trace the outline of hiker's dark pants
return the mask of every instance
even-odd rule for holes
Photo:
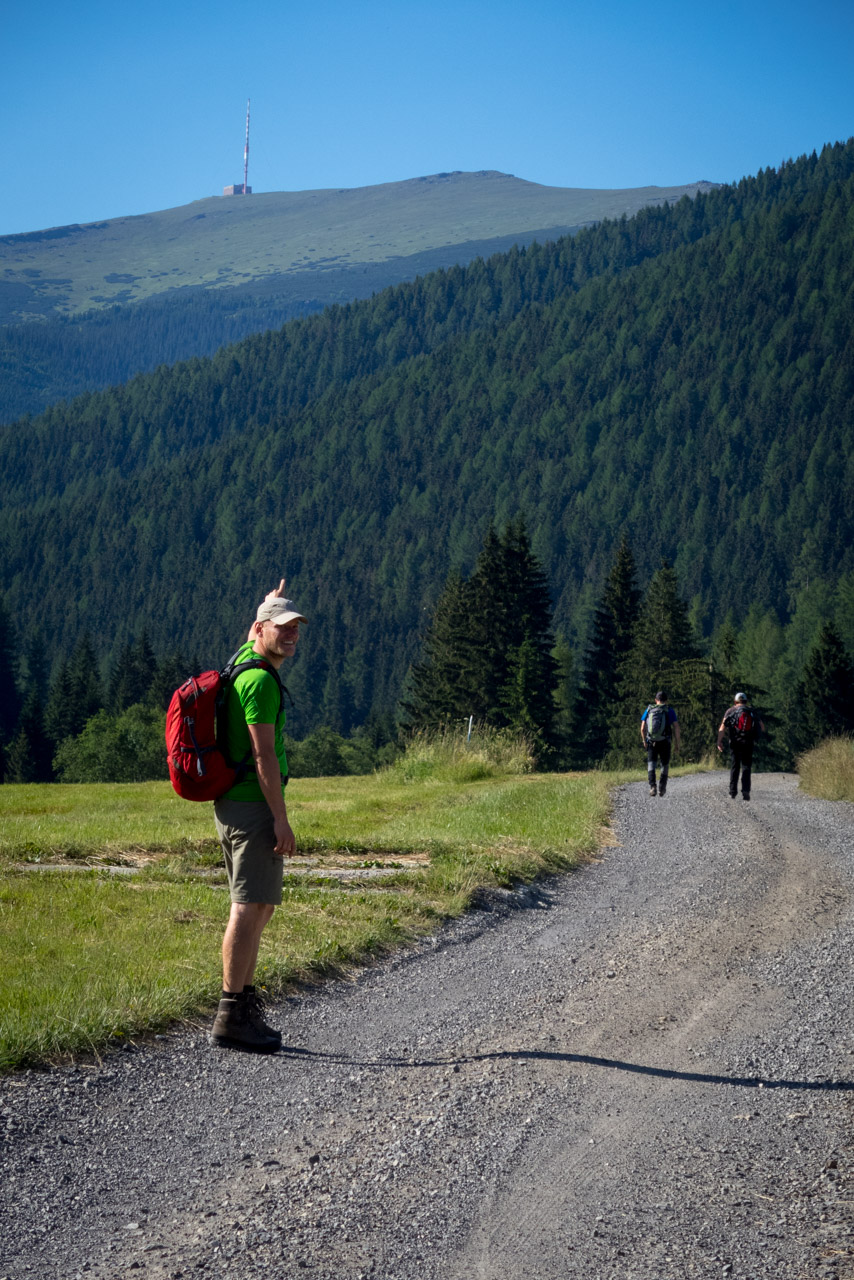
[[[730,794],[733,798],[737,796],[738,790],[739,773],[741,773],[742,796],[749,797],[751,789],[751,775],[753,748],[753,742],[741,745],[731,744],[732,760],[730,772]]]
[[[661,767],[660,774],[660,785],[665,786],[668,778],[671,749],[671,739],[665,739],[657,742],[647,741],[647,761],[649,782],[650,786],[654,786],[656,782],[656,761],[660,762]]]

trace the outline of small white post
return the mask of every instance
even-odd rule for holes
[[[467,738],[467,744],[470,740],[472,731],[473,721],[473,713],[469,718]]]

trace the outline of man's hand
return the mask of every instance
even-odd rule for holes
[[[268,592],[265,598],[265,602],[276,599],[285,597],[286,580],[283,577],[280,581],[278,588]]]
[[[296,849],[295,836],[286,815],[275,819],[274,824],[275,841],[274,852],[280,856],[289,857],[294,856]]]

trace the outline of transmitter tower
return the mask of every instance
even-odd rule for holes
[[[251,99],[247,99],[247,104],[243,176],[243,183],[229,185],[223,188],[223,196],[247,195],[252,193],[252,189],[248,184],[249,139],[250,117],[250,107]]]

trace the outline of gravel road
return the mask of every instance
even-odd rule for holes
[[[114,1055],[103,1063],[0,1080],[0,1125],[4,1211],[0,1217],[0,1278],[251,1277],[356,1280],[679,1280],[683,1277],[854,1278],[854,1037],[851,1018],[854,959],[854,806],[806,798],[789,775],[756,775],[751,804],[730,800],[721,773],[673,780],[666,799],[649,799],[645,783],[624,788],[615,801],[615,846],[580,871],[492,901],[408,953],[358,975],[288,1000],[277,1011],[287,1048],[269,1059],[210,1049],[201,1028]]]

